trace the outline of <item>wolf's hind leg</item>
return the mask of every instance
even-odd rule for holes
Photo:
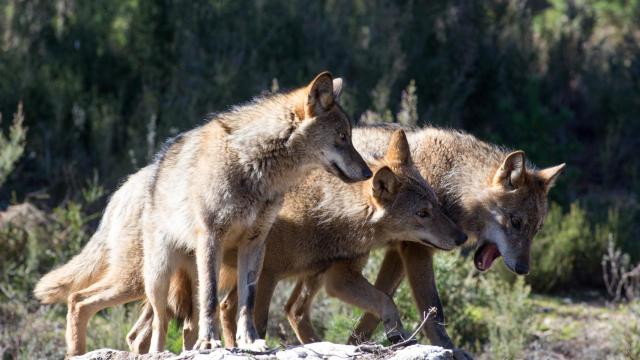
[[[265,338],[267,333],[269,310],[270,304],[277,282],[271,275],[264,272],[262,272],[258,280],[256,299],[256,303],[254,315],[254,319],[259,338]]]
[[[311,321],[311,305],[321,285],[322,274],[315,274],[299,280],[296,285],[285,307],[285,311],[287,315],[289,322],[293,329],[299,341],[304,344],[320,341],[320,337],[316,334]]]
[[[179,270],[172,276],[169,291],[169,304],[167,310],[168,319],[175,318],[182,321],[182,333],[183,343],[182,350],[191,350],[197,340],[197,316],[193,309],[194,305],[194,295],[193,288],[195,284],[193,280],[197,276],[195,266],[189,257],[185,257],[180,263]]]
[[[145,292],[149,303],[153,309],[152,334],[149,349],[150,353],[165,351],[164,350],[169,319],[167,313],[169,289],[171,277],[175,269],[175,250],[167,243],[168,241],[163,233],[155,230],[144,232],[144,276]]]
[[[83,354],[86,350],[86,337],[88,321],[98,311],[111,306],[118,305],[142,298],[143,294],[142,289],[137,290],[132,288],[118,276],[107,276],[89,287],[71,294],[68,299],[67,329],[66,333],[67,349],[67,355],[71,356]]]
[[[237,327],[236,318],[238,306],[238,298],[237,287],[235,284],[232,289],[225,295],[220,305],[220,314],[224,344],[226,348],[233,348],[235,345],[235,336]]]
[[[400,284],[404,275],[402,263],[399,253],[394,246],[388,248],[382,263],[374,287],[392,297]],[[377,326],[380,321],[376,316],[370,313],[366,313],[359,321],[354,331],[350,336],[348,342],[350,344],[356,344],[370,339]]]
[[[131,352],[138,354],[144,354],[148,352],[149,348],[152,330],[153,312],[151,305],[147,302],[145,302],[139,317],[127,335],[127,343]]]

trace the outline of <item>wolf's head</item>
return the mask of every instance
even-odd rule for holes
[[[370,190],[369,198],[376,210],[373,216],[378,225],[379,229],[391,238],[417,242],[443,250],[450,250],[466,241],[468,236],[451,220],[442,212],[437,198],[430,186],[415,167],[412,160],[409,146],[404,131],[398,130],[392,134],[386,153],[373,177],[368,183]]]
[[[337,101],[342,89],[342,78],[333,79],[329,72],[322,72],[309,85],[298,92],[302,98],[300,105],[295,114],[302,120],[301,129],[305,134],[306,148],[314,154],[325,169],[345,182],[355,182],[365,180],[372,176],[372,172],[352,144],[351,137],[351,122]]]
[[[533,237],[541,227],[547,211],[547,193],[566,165],[563,164],[541,170],[527,169],[524,151],[516,151],[507,155],[500,166],[489,180],[489,188],[480,197],[480,205],[484,210],[480,212],[485,214],[479,222],[478,240],[474,257],[474,262],[477,268],[482,271],[489,269],[496,258],[503,256],[505,264],[511,271],[521,275],[529,273],[530,250]]]

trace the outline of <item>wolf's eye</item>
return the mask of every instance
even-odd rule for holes
[[[510,218],[511,223],[513,228],[517,229],[515,230],[520,230],[522,225],[522,220],[518,217],[512,215]]]
[[[346,141],[347,137],[345,133],[343,132],[339,132],[338,134],[338,138],[342,141]]]
[[[423,209],[416,212],[416,216],[417,216],[421,218],[425,218],[429,217],[429,212],[425,209]]]

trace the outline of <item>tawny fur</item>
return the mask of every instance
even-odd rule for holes
[[[288,93],[257,99],[252,103],[215,116],[203,126],[178,136],[163,149],[152,164],[131,177],[114,195],[103,218],[103,223],[85,251],[101,246],[106,250],[90,254],[92,263],[104,268],[105,276],[81,275],[77,281],[72,275],[65,283],[64,276],[80,269],[75,260],[45,278],[38,291],[45,300],[58,301],[68,294],[67,351],[69,355],[82,354],[86,347],[86,324],[90,316],[102,308],[142,298],[146,292],[150,304],[161,316],[153,316],[154,326],[150,348],[154,351],[163,350],[166,328],[165,315],[167,298],[176,277],[182,272],[190,278],[200,277],[200,301],[208,306],[198,306],[197,296],[193,297],[187,318],[194,323],[200,310],[200,347],[215,346],[216,280],[216,258],[226,246],[239,249],[238,260],[249,264],[249,269],[240,267],[239,285],[245,328],[240,337],[247,347],[257,344],[251,314],[254,295],[251,290],[260,271],[263,241],[277,213],[284,193],[303,175],[314,168],[323,167],[346,182],[366,179],[372,174],[352,145],[350,122],[336,101],[341,88],[341,79],[332,80],[330,74],[322,73],[308,86]],[[193,266],[194,252],[200,269],[197,276]],[[196,329],[195,324],[184,325]],[[113,247],[112,241],[121,243]]]
[[[425,128],[407,132],[414,160],[420,172],[434,188],[447,215],[464,229],[471,240],[469,247],[475,246],[476,256],[488,245],[497,247],[508,268],[515,272],[528,273],[531,242],[543,223],[547,210],[547,193],[564,168],[564,164],[539,170],[525,160],[524,153],[489,144],[461,131],[432,128]],[[389,247],[376,281],[377,288],[392,296],[404,275],[408,275],[409,283],[420,313],[427,311],[430,307],[441,302],[436,289],[430,250],[408,243],[399,248]],[[364,154],[378,153],[396,126],[380,126],[354,129],[354,146]],[[371,314],[366,314],[358,325],[350,341],[365,340],[370,337],[379,321]],[[443,327],[431,328],[427,326],[423,330],[433,343],[450,347],[452,343]],[[519,229],[515,229],[513,219],[519,219]],[[444,322],[443,314],[438,314],[437,320]],[[477,264],[477,256],[473,257]]]
[[[288,277],[307,278],[306,283],[314,281],[314,285],[320,285],[318,279],[322,275],[329,293],[366,310],[373,311],[384,321],[387,336],[394,342],[406,337],[397,309],[389,297],[375,289],[361,274],[368,253],[373,247],[385,245],[399,238],[425,246],[434,246],[444,249],[452,249],[466,240],[465,234],[441,212],[436,196],[414,166],[404,134],[400,131],[394,134],[386,152],[382,158],[371,158],[370,166],[375,169],[375,176],[367,182],[349,185],[341,183],[321,172],[316,172],[286,195],[282,209],[268,236],[263,271],[258,283],[255,319],[261,336],[265,334],[269,302],[277,282]],[[234,254],[229,254],[223,262],[220,287],[230,289],[221,306],[225,343],[228,347],[234,344],[236,298]],[[289,318],[301,342],[319,341],[310,324],[310,305],[317,290],[307,283],[303,300],[297,300],[295,291],[288,307]],[[424,218],[417,216],[423,211]]]

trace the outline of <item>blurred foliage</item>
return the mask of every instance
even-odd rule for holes
[[[11,174],[15,164],[22,155],[24,151],[25,145],[26,133],[27,129],[23,127],[24,117],[22,106],[22,104],[19,104],[18,109],[13,118],[13,122],[10,129],[8,138],[0,131],[0,186],[4,183],[9,174]],[[0,113],[0,115],[0,125],[2,118]]]
[[[47,206],[54,207],[83,189],[87,182],[98,177],[105,189],[112,189],[125,176],[148,162],[162,139],[198,124],[209,111],[220,111],[270,89],[303,85],[316,73],[327,68],[347,80],[342,102],[349,113],[362,122],[395,121],[411,125],[433,124],[464,129],[486,140],[526,150],[528,157],[542,167],[567,162],[569,166],[550,195],[565,213],[574,214],[571,206],[578,198],[589,228],[605,222],[608,211],[637,214],[615,241],[636,260],[640,260],[638,194],[640,187],[640,159],[635,155],[640,142],[640,35],[640,1],[587,0],[573,1],[548,0],[434,1],[350,1],[291,2],[283,0],[226,2],[199,0],[185,4],[168,1],[146,0],[79,1],[9,0],[0,4],[0,114],[11,114],[22,99],[26,109],[24,125],[29,127],[24,156],[0,190],[0,207],[7,206],[13,193],[17,202],[39,192],[48,194]]]
[[[613,325],[615,334],[614,337],[617,347],[625,358],[630,359],[636,359],[640,358],[640,300],[637,300],[629,306],[626,310],[628,316],[626,321],[619,322]]]
[[[209,112],[222,110],[271,88],[273,83],[292,87],[306,83],[317,72],[326,68],[346,79],[345,108],[358,119],[369,110],[390,121],[394,112],[400,122],[460,127],[491,141],[524,149],[532,160],[545,166],[567,161],[570,169],[551,196],[567,208],[570,201],[586,193],[611,191],[637,195],[640,186],[637,155],[640,99],[636,95],[640,86],[639,2],[635,0],[529,1],[350,1],[291,2],[282,0],[225,2],[200,0],[184,4],[168,1],[146,0],[81,1],[7,0],[0,5],[0,113],[10,114],[22,98],[26,107],[26,124],[31,129],[27,142],[28,157],[10,179],[9,186],[21,196],[46,187],[54,201],[78,190],[95,168],[110,188],[128,173],[147,162],[159,140],[195,125]]]
[[[541,167],[567,162],[567,170],[549,196],[553,201],[544,228],[534,241],[532,273],[527,281],[535,291],[552,291],[582,286],[602,286],[600,262],[609,233],[634,264],[640,260],[640,157],[636,156],[640,141],[640,0],[492,0],[480,2],[441,0],[427,2],[404,0],[290,2],[285,0],[227,1],[198,0],[187,3],[152,0],[7,0],[0,3],[0,115],[12,115],[22,100],[25,106],[24,117],[19,109],[12,123],[0,123],[0,208],[29,200],[45,211],[41,222],[0,227],[0,322],[11,326],[2,328],[1,348],[14,355],[24,348],[23,357],[60,357],[64,316],[63,306],[54,306],[54,311],[39,310],[29,292],[40,275],[77,253],[92,232],[108,194],[124,177],[149,161],[162,139],[194,126],[210,111],[219,111],[266,91],[302,85],[325,68],[347,80],[341,103],[360,122],[394,121],[410,125],[430,124],[464,129],[485,140],[525,150],[529,158]],[[457,343],[475,351],[488,351],[496,357],[509,357],[521,347],[524,331],[513,326],[526,323],[528,286],[496,271],[478,276],[468,261],[446,255],[438,258],[438,281],[444,299],[449,332]],[[317,326],[329,340],[345,339],[359,312],[321,296],[316,310]],[[119,347],[134,311],[128,308],[103,313],[95,322]],[[408,329],[419,321],[405,284],[396,297]],[[291,340],[286,319],[275,316],[273,328],[280,340]],[[172,349],[179,347],[177,326],[172,325]]]
[[[443,303],[448,331],[456,346],[477,353],[487,352],[494,358],[514,358],[516,354],[522,353],[530,330],[529,324],[533,313],[529,301],[530,290],[521,277],[512,283],[504,279],[495,271],[480,274],[475,268],[472,262],[455,254],[437,254],[435,265],[438,286]]]
[[[530,329],[529,324],[533,314],[529,299],[530,289],[521,278],[513,282],[500,276],[498,272],[479,273],[471,262],[455,253],[438,253],[435,258],[435,269],[438,287],[444,307],[447,330],[455,345],[476,354],[489,354],[494,358],[512,358],[523,351]],[[346,341],[362,312],[359,310],[321,294],[314,307],[315,324],[321,336],[329,341],[342,342]],[[421,323],[421,317],[418,313],[409,287],[404,281],[393,298],[401,314],[404,328],[411,332]],[[376,277],[384,252],[375,250],[372,254],[365,270],[366,277],[372,282]],[[378,326],[373,340],[379,343],[388,344],[383,332],[382,326]],[[427,341],[420,332],[418,336],[422,343]],[[272,311],[270,322],[274,315],[279,318],[278,311]]]
[[[552,290],[567,289],[581,285],[586,285],[604,288],[601,261],[610,237],[616,239],[621,237],[625,240],[622,244],[624,249],[632,253],[638,247],[637,242],[627,235],[633,230],[637,216],[637,209],[625,209],[625,211],[612,207],[607,210],[606,214],[601,211],[587,211],[588,207],[577,202],[573,202],[566,213],[556,202],[551,204],[544,226],[534,240],[532,250],[532,270],[527,280],[536,291],[545,292]]]
[[[89,210],[92,204],[85,199],[80,198],[76,200],[70,199],[65,204],[45,212],[28,203],[11,206],[2,215],[0,227],[0,324],[0,359],[25,358],[60,358],[64,356],[64,339],[66,304],[40,307],[31,292],[35,284],[44,273],[65,262],[80,251],[81,247],[87,242],[95,226],[95,221],[99,214]],[[109,308],[92,319],[89,328],[88,346],[93,349],[105,347],[126,349],[125,336],[139,313],[138,306]],[[97,190],[88,187],[84,192],[95,194]]]

